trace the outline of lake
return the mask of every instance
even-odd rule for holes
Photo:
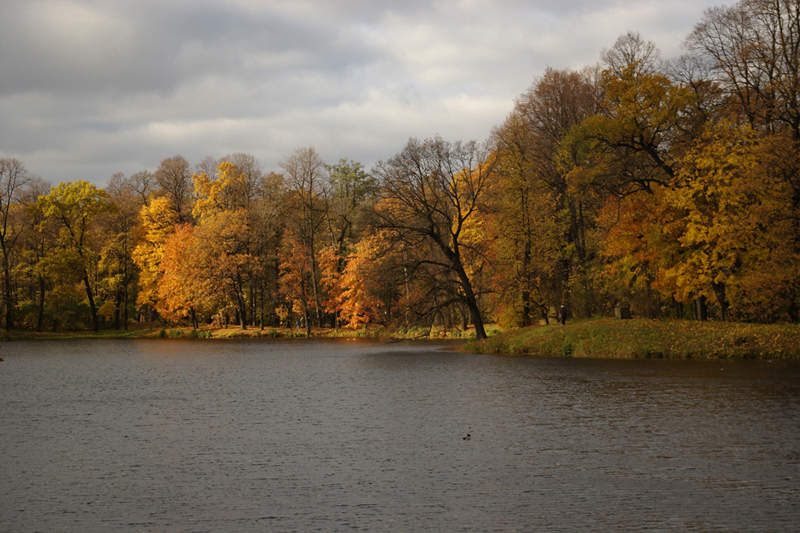
[[[522,531],[800,531],[800,361],[694,361],[507,358],[456,353],[446,343],[327,340],[76,340],[3,342],[0,351],[0,532],[62,531],[225,532],[276,531],[505,532]]]

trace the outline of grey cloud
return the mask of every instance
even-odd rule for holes
[[[399,151],[410,136],[485,139],[492,126],[502,121],[515,99],[545,67],[575,68],[598,61],[601,48],[611,46],[618,35],[632,29],[657,42],[669,58],[712,0],[661,0],[545,1],[408,0],[401,2],[354,0],[0,0],[0,157],[15,156],[46,179],[89,179],[101,185],[116,171],[130,173],[157,166],[160,159],[180,153],[193,162],[231,152],[252,152],[268,170],[276,167],[281,158],[301,146],[313,145],[332,162],[346,156],[370,165]]]
[[[99,93],[164,92],[206,76],[250,76],[266,79],[292,69],[338,69],[369,58],[364,50],[340,38],[336,30],[337,26],[292,19],[275,10],[267,9],[254,14],[227,3],[113,2],[108,3],[13,1],[2,10],[0,61],[4,73],[0,80],[0,94],[35,91]]]

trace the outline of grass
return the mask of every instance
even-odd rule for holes
[[[571,321],[565,325],[535,326],[514,330],[482,341],[469,343],[464,349],[476,353],[554,357],[632,358],[671,358],[684,359],[695,358],[716,359],[739,358],[800,358],[800,326],[789,324],[770,325],[718,322],[699,322],[684,320],[650,320],[644,319],[622,320],[603,318]]]

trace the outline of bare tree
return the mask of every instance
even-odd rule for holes
[[[15,158],[2,158],[0,162],[0,249],[2,256],[4,283],[4,296],[6,316],[6,330],[13,330],[15,320],[14,313],[13,290],[11,275],[11,251],[17,239],[19,233],[15,231],[11,222],[13,209],[23,188],[30,180],[28,173],[23,164]]]
[[[380,226],[408,243],[427,241],[442,253],[444,260],[433,257],[422,259],[423,263],[437,264],[455,275],[460,289],[460,297],[469,310],[478,340],[487,337],[473,282],[468,271],[467,257],[473,250],[462,242],[463,232],[468,222],[477,215],[478,206],[484,195],[490,170],[488,149],[473,142],[448,143],[438,137],[422,141],[411,139],[403,150],[392,158],[378,163],[374,172],[380,183],[378,213]]]
[[[794,140],[800,140],[800,0],[744,0],[732,6],[717,7],[706,11],[703,19],[694,29],[685,43],[692,54],[703,59],[709,64],[711,77],[727,90],[732,102],[748,119],[753,126],[772,130],[781,126],[788,128]]]
[[[166,197],[171,201],[174,210],[178,216],[180,222],[185,222],[189,220],[191,211],[191,204],[193,187],[191,179],[191,173],[189,165],[185,158],[179,155],[162,160],[155,174],[156,181]]]
[[[238,202],[244,209],[250,209],[251,204],[256,197],[260,194],[264,178],[264,173],[259,162],[253,155],[244,153],[235,153],[224,156],[221,160],[235,164],[238,168],[242,179],[241,186],[241,190],[234,191],[238,198]]]
[[[287,187],[294,204],[289,211],[292,225],[307,253],[310,266],[310,286],[314,300],[317,325],[321,324],[322,319],[321,314],[322,307],[319,291],[319,276],[317,255],[319,244],[318,233],[324,220],[324,199],[328,178],[325,163],[313,147],[299,149],[281,162]],[[306,321],[307,333],[310,327],[307,316]]]
[[[155,176],[150,171],[145,170],[132,174],[126,181],[126,186],[140,196],[143,205],[148,205],[151,195],[154,191],[156,185]]]
[[[626,69],[630,69],[651,75],[660,69],[660,52],[653,42],[644,40],[638,32],[630,32],[619,37],[611,49],[604,49],[601,53],[601,57],[606,67],[610,69],[615,76],[623,76]]]

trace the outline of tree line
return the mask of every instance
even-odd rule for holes
[[[741,0],[737,5],[709,9],[685,41],[686,55],[665,62],[654,45],[633,32],[620,37],[595,66],[578,71],[549,69],[515,100],[513,110],[484,143],[412,138],[400,152],[369,170],[348,158],[328,165],[313,148],[301,148],[283,159],[278,170],[266,172],[252,155],[237,153],[191,165],[181,155],[164,159],[155,171],[113,175],[104,189],[83,180],[50,186],[14,159],[0,159],[0,241],[5,329],[127,328],[131,321],[177,323],[198,327],[213,322],[241,327],[338,327],[440,325],[457,332],[473,326],[478,337],[485,337],[485,320],[519,327],[550,319],[562,304],[575,316],[595,316],[627,304],[641,316],[754,321],[798,321],[800,303],[800,4],[797,0]]]

